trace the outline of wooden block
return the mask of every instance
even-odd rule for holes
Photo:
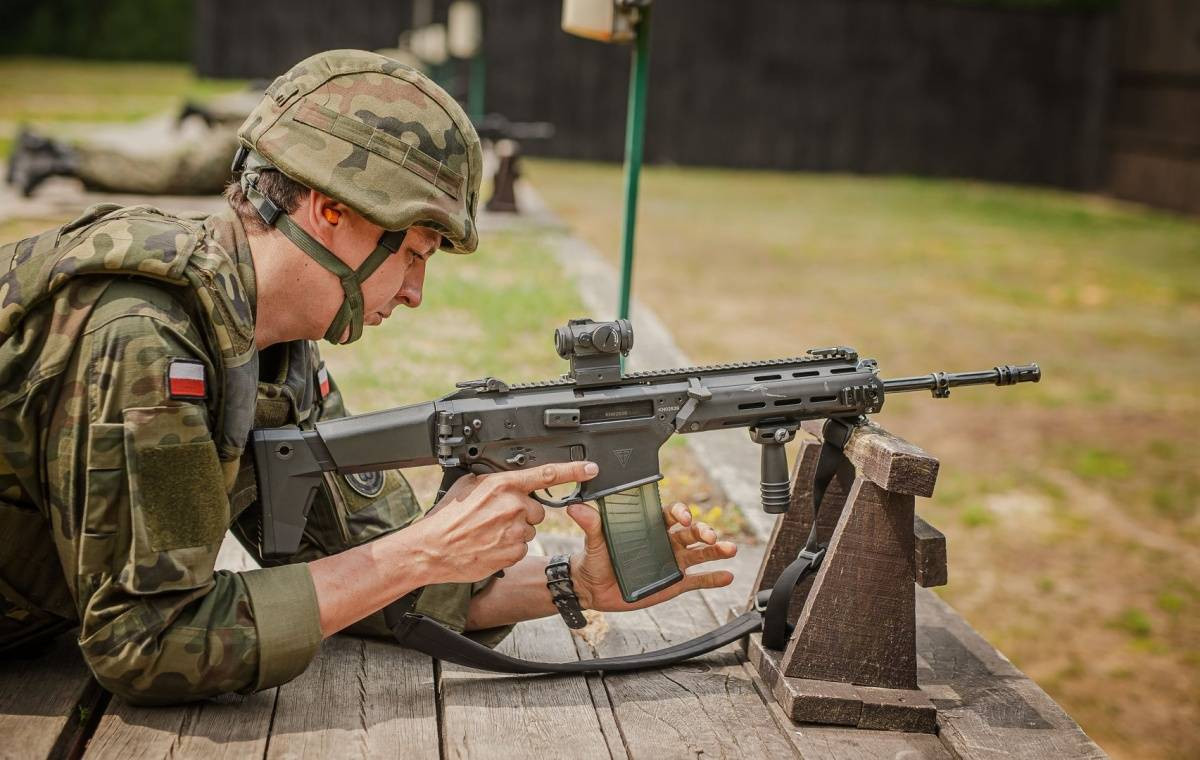
[[[872,482],[859,479],[854,485],[786,651],[781,666],[785,675],[796,678],[836,681],[889,688],[916,689],[915,637],[913,496],[886,492]]]
[[[918,516],[914,514],[914,532],[915,542],[914,551],[915,579],[917,584],[926,588],[946,585],[948,580],[947,549],[945,535]]]
[[[937,710],[931,700],[920,689],[890,689],[859,686],[854,688],[861,703],[861,712],[857,726],[863,729],[932,733],[936,731]]]
[[[844,449],[847,457],[854,465],[860,475],[888,491],[923,497],[932,496],[939,468],[939,460],[916,446],[892,434],[875,424],[869,422],[854,429]],[[805,430],[820,440],[823,420],[812,420],[801,423]]]
[[[799,723],[851,726],[861,729],[932,733],[936,731],[937,711],[930,698],[918,689],[892,689],[858,686],[848,683],[787,677],[780,671],[780,653],[762,647],[760,634],[753,634],[747,640],[748,660],[766,688],[776,700],[790,720]]]

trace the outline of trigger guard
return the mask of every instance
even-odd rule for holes
[[[577,484],[575,490],[569,495],[561,499],[547,498],[540,496],[538,492],[531,492],[529,496],[544,506],[554,508],[564,508],[570,504],[582,502],[581,494],[583,485]]]

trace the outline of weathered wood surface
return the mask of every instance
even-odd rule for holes
[[[498,676],[448,667],[439,675],[430,659],[378,642],[338,636],[326,642],[317,660],[294,682],[256,695],[227,697],[182,708],[136,708],[114,697],[87,747],[86,758],[147,757],[512,757],[544,755],[559,740],[559,755],[626,759],[705,756],[828,759],[1048,757],[1096,758],[1105,756],[1058,707],[931,592],[917,590],[918,683],[939,708],[939,736],[793,724],[733,648],[663,671],[604,676],[530,677]],[[731,606],[743,604],[753,584],[762,546],[748,546],[730,564],[737,577],[734,586],[691,594],[654,610],[604,616],[609,629],[595,648],[603,655],[645,650],[677,642],[713,627]],[[69,688],[62,699],[51,698],[74,656],[74,675],[87,677],[70,637],[63,638],[60,655],[17,665],[0,664],[2,754],[21,757],[61,756],[21,724],[66,725],[77,708]],[[519,627],[506,651],[546,658],[593,656],[593,648],[569,634],[556,618]],[[21,688],[34,681],[41,689]]]
[[[987,758],[1103,758],[1107,756],[1047,694],[969,626],[954,610],[929,590],[917,590],[917,614],[918,682],[938,708],[939,738],[963,760],[983,760]]]
[[[915,579],[918,585],[927,588],[946,585],[948,581],[948,561],[946,540],[944,534],[928,523],[918,515],[914,515],[914,565]]]
[[[913,578],[913,496],[884,491],[872,482],[857,478],[845,507],[781,663],[784,673],[790,677],[844,682],[895,689],[916,689]]]
[[[50,757],[65,756],[76,753],[84,740],[88,721],[97,710],[102,709],[105,696],[93,680],[82,658],[73,636],[63,635],[58,638],[46,652],[26,660],[17,659],[0,660],[0,758]]]
[[[301,676],[281,687],[247,696],[232,695],[183,707],[137,707],[115,697],[88,746],[85,758],[136,757],[229,757],[304,758],[393,757],[401,747],[406,758],[438,758],[438,732],[434,690],[433,662],[429,658],[382,642],[335,636],[324,643],[321,653]]]
[[[939,469],[939,460],[915,445],[895,436],[871,421],[855,427],[844,448],[846,456],[854,465],[859,475],[870,480],[886,490],[915,496],[932,497]],[[820,439],[823,423],[819,419],[802,422],[805,431]]]
[[[583,674],[530,677],[492,674],[453,665],[442,665],[440,680],[444,758],[508,758],[551,757],[562,754],[582,758],[607,758],[624,755],[617,733],[606,736],[598,715],[591,688]],[[543,661],[570,661],[578,658],[572,635],[560,620],[550,618],[519,625],[499,649],[512,656]]]
[[[632,758],[761,757],[795,758],[795,752],[776,727],[770,713],[748,674],[742,669],[737,647],[732,645],[691,662],[664,669],[593,677],[594,694],[602,693],[606,699],[596,701],[610,710],[625,752]],[[746,594],[758,559],[753,552],[730,563],[738,581],[737,587],[689,594],[650,609],[624,613],[605,613],[603,622],[608,629],[590,642],[576,636],[575,643],[581,658],[614,656],[652,650],[685,640],[718,625],[718,616]]]

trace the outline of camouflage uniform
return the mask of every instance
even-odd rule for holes
[[[250,426],[301,425],[347,413],[332,379],[323,395],[315,378],[320,366],[315,344],[303,340],[256,351],[253,338],[256,291],[246,234],[232,210],[204,219],[170,217],[148,207],[99,206],[65,227],[0,248],[0,458],[0,648],[42,639],[77,624],[83,656],[103,686],[136,702],[155,703],[267,688],[287,681],[303,671],[321,643],[316,596],[307,566],[299,563],[346,549],[398,529],[421,514],[417,502],[399,472],[351,480],[331,475],[312,510],[303,547],[290,561],[247,572],[212,571],[227,527],[256,555],[258,510],[253,469],[243,451]],[[467,583],[428,587],[401,600],[461,630],[474,587]],[[173,399],[165,379],[173,358],[202,362],[207,384],[206,399]],[[361,632],[387,633],[377,614],[358,625]],[[500,640],[506,628],[478,634],[487,644]]]
[[[262,93],[260,89],[226,94],[200,104],[188,103],[182,112],[201,115],[205,123],[203,130],[174,145],[169,151],[154,153],[134,151],[92,142],[81,141],[73,144],[74,175],[81,179],[89,191],[159,195],[207,195],[220,193],[230,178],[230,162],[238,144],[237,129],[261,99]]]
[[[163,153],[148,154],[96,143],[78,142],[71,147],[74,158],[73,174],[81,180],[88,191],[98,192],[161,195],[214,195],[220,193],[230,178],[230,159],[237,147],[236,127],[226,125],[206,128],[202,133]]]

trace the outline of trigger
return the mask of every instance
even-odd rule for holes
[[[567,496],[561,499],[557,499],[552,496],[548,490],[543,489],[544,497],[537,492],[530,493],[531,498],[537,501],[544,506],[555,508],[563,508],[572,504],[582,501],[581,497],[582,485],[577,483],[575,490]]]

